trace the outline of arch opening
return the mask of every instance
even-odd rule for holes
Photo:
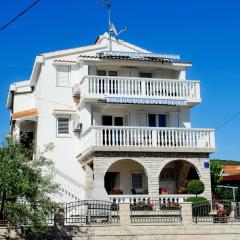
[[[143,166],[139,163],[133,160],[127,160],[123,159],[125,160],[120,160],[114,163],[110,166],[105,174],[104,180],[104,184],[106,191],[109,195],[123,195],[121,194],[127,195],[144,194],[148,194],[148,180],[146,172]]]
[[[196,180],[200,179],[200,177],[197,170],[195,166],[189,162],[184,160],[176,160],[166,164],[160,173],[159,178],[159,194],[163,195],[170,194],[188,194],[187,187],[188,182],[191,180]]]

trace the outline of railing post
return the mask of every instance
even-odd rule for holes
[[[210,134],[210,141],[209,139],[210,143],[210,147],[212,148],[215,148],[215,136],[214,131],[212,131],[208,134]]]
[[[188,226],[189,225],[193,224],[192,211],[192,203],[186,202],[182,203],[181,204],[181,208],[182,222],[183,224]]]
[[[120,221],[121,225],[129,225],[131,223],[130,216],[130,204],[128,203],[120,203],[119,205],[119,209]]]
[[[141,82],[141,94],[142,96],[146,96],[146,89],[145,82],[143,79]]]
[[[152,130],[152,145],[153,147],[157,147],[157,130]]]
[[[196,95],[195,97],[198,101],[200,98],[200,84],[198,81],[195,86],[197,88],[195,89]]]
[[[56,213],[54,215],[54,231],[58,232],[62,232],[63,227],[64,229],[65,214],[66,208],[65,210],[65,205],[63,204],[58,204]]]

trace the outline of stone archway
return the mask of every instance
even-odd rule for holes
[[[118,195],[125,194],[123,195],[140,194],[147,194],[148,192],[148,177],[145,169],[143,165],[136,161],[131,159],[122,159],[124,160],[120,160],[116,161],[109,166],[105,173],[104,180],[104,185],[106,192],[110,195],[114,194]]]
[[[187,189],[186,188],[188,181],[196,179],[200,179],[200,176],[199,171],[195,165],[185,160],[174,160],[172,161],[167,163],[162,169],[159,175],[159,193],[162,194],[183,194],[187,193]]]

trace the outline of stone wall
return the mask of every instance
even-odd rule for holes
[[[64,226],[60,227],[57,223],[58,229],[57,234],[63,238],[56,238],[57,235],[53,232],[52,239],[58,239],[93,240],[103,240],[107,239],[126,240],[147,240],[151,239],[172,240],[199,240],[236,240],[240,238],[240,223],[233,223],[215,224],[210,222],[206,223],[194,223],[192,217],[192,212],[191,203],[182,203],[182,222],[176,223],[135,223],[131,223],[130,218],[130,213],[129,204],[120,204],[119,214],[120,216],[120,223],[116,224],[109,224],[94,226]]]
[[[98,185],[100,185],[99,192],[101,188],[104,192],[104,178],[105,174],[111,165],[116,162],[125,159],[132,160],[137,162],[142,165],[148,178],[148,191],[151,198],[158,198],[159,192],[159,176],[163,168],[169,163],[173,161],[183,160],[191,164],[196,170],[199,176],[200,180],[202,180],[205,186],[205,190],[202,195],[211,200],[211,188],[210,173],[210,169],[204,167],[204,163],[209,163],[209,158],[208,154],[198,153],[164,153],[128,152],[110,152],[106,153],[102,152],[96,152],[91,156],[90,160],[93,164],[94,181],[98,181]],[[89,175],[86,173],[87,177],[86,181],[90,181],[89,180]],[[91,190],[87,189],[88,193]],[[90,185],[86,182],[87,186]],[[182,176],[185,173],[181,173]]]
[[[60,207],[58,211],[55,215],[54,226],[50,228],[50,234],[43,239],[49,240],[53,239],[58,240],[66,239],[71,240],[112,240],[153,240],[157,239],[166,240],[236,240],[240,239],[240,222],[232,223],[214,223],[210,222],[206,223],[195,223],[192,218],[192,212],[191,203],[181,203],[182,210],[181,208],[182,221],[177,223],[166,222],[154,223],[131,223],[129,204],[121,203],[119,209],[120,223],[111,224],[93,225],[81,226],[77,224],[66,225],[64,221],[65,214],[64,213],[64,206]],[[4,229],[0,229],[0,240],[3,233],[4,233]],[[12,234],[13,237],[16,234]]]

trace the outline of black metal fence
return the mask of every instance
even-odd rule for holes
[[[0,227],[4,227],[7,226],[8,222],[4,214],[5,213],[1,214],[0,215]]]
[[[79,224],[83,225],[100,224],[107,224],[118,223],[119,221],[119,205],[115,202],[104,201],[92,200],[82,200],[84,201],[79,201],[68,203],[66,204],[65,211],[65,223],[68,224]]]
[[[221,200],[215,200],[213,201],[206,201],[195,203],[192,204],[192,212],[193,220],[195,223],[202,222],[225,223],[232,222],[240,222],[240,203],[238,202],[227,201]]]
[[[154,200],[146,199],[142,198],[144,199],[133,199],[130,205],[130,218],[132,223],[178,223],[182,221],[181,212],[181,207],[178,202],[173,199]]]
[[[7,226],[9,222],[4,214],[1,214],[0,217],[0,227],[5,227]],[[48,223],[49,227],[50,226],[54,225],[54,212],[53,212],[49,214],[47,219]],[[22,226],[32,225],[30,224],[32,223],[26,222],[28,223],[23,223]]]

